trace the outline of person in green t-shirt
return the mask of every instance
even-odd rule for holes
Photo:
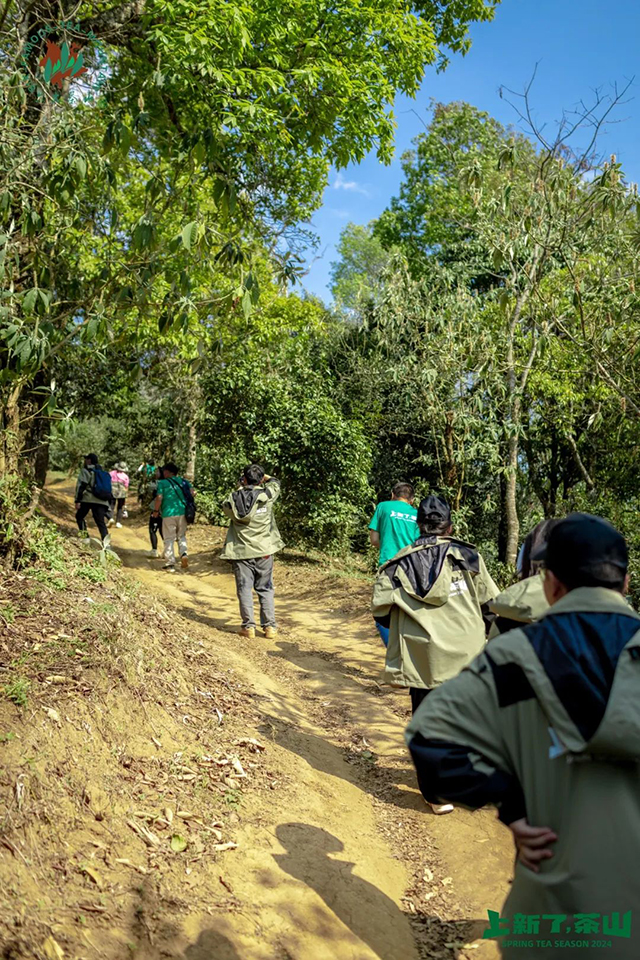
[[[369,525],[369,535],[372,545],[379,548],[379,567],[391,559],[403,548],[412,544],[419,534],[417,523],[417,511],[413,504],[415,493],[413,486],[409,483],[399,482],[393,488],[390,500],[379,503]],[[388,630],[379,624],[375,624],[386,647],[388,643]]]
[[[379,567],[391,559],[403,548],[412,544],[419,533],[416,519],[418,510],[413,506],[414,490],[412,485],[403,482],[395,485],[392,491],[391,500],[381,502],[377,506],[369,526],[370,543],[380,548]]]
[[[168,462],[161,470],[161,478],[157,483],[157,492],[152,517],[162,517],[162,533],[165,548],[164,553],[165,561],[164,568],[171,572],[175,572],[174,542],[178,541],[180,560],[183,569],[188,568],[187,543],[186,537],[187,523],[185,514],[187,499],[185,492],[185,484],[191,490],[191,485],[179,475],[177,465]]]

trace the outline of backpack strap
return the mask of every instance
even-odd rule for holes
[[[187,503],[183,488],[175,481],[175,478],[167,478],[169,483],[173,486],[175,490],[177,490],[182,500],[183,504],[186,508]]]

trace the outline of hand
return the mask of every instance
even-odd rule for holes
[[[557,841],[557,836],[549,827],[531,827],[524,817],[509,824],[509,828],[513,834],[520,862],[534,872],[539,873],[539,863],[554,856],[549,846]]]
[[[157,518],[160,514],[161,513],[157,510],[155,510],[152,512],[152,516],[155,518]]]
[[[81,503],[80,502],[76,502],[75,505],[76,511],[80,509],[81,505]]]

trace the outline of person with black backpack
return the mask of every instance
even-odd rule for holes
[[[104,550],[110,545],[110,538],[107,530],[106,519],[112,497],[111,476],[99,465],[98,456],[94,453],[84,456],[84,464],[78,476],[75,495],[76,519],[80,533],[84,533],[88,541],[89,537],[86,524],[86,516],[90,511],[99,531]]]
[[[162,534],[164,541],[165,569],[169,572],[175,572],[175,559],[174,542],[178,540],[181,568],[188,569],[187,541],[186,537],[187,525],[194,522],[196,508],[191,485],[188,481],[178,475],[178,467],[173,463],[167,463],[161,470],[161,477],[158,481],[153,516],[162,518]]]

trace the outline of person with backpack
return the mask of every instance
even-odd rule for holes
[[[255,620],[253,590],[259,595],[261,625],[266,639],[275,639],[277,628],[275,614],[275,594],[273,580],[273,555],[283,548],[283,544],[273,512],[273,507],[280,494],[280,482],[267,474],[259,464],[250,464],[243,472],[239,488],[229,495],[222,504],[222,511],[231,520],[221,558],[231,561],[234,572],[242,622],[240,635],[251,639],[255,638]]]
[[[188,523],[195,519],[195,504],[192,487],[188,481],[178,475],[178,467],[173,463],[166,463],[161,470],[161,477],[158,481],[153,513],[153,517],[162,517],[162,533],[164,541],[164,551],[165,563],[163,568],[170,572],[175,572],[175,556],[174,545],[177,539],[181,568],[188,569],[188,561],[186,531]]]
[[[110,473],[112,489],[112,498],[110,506],[110,513],[109,524],[114,523],[113,513],[116,512],[115,523],[117,528],[122,528],[122,520],[125,514],[125,506],[130,480],[127,470],[127,465],[123,462],[118,462]]]
[[[90,511],[97,527],[103,544],[103,548],[107,548],[110,544],[106,521],[112,494],[111,477],[99,464],[98,457],[94,452],[85,456],[83,466],[78,476],[75,494],[76,520],[80,532],[86,534],[86,539],[90,540],[86,524],[86,516]]]

